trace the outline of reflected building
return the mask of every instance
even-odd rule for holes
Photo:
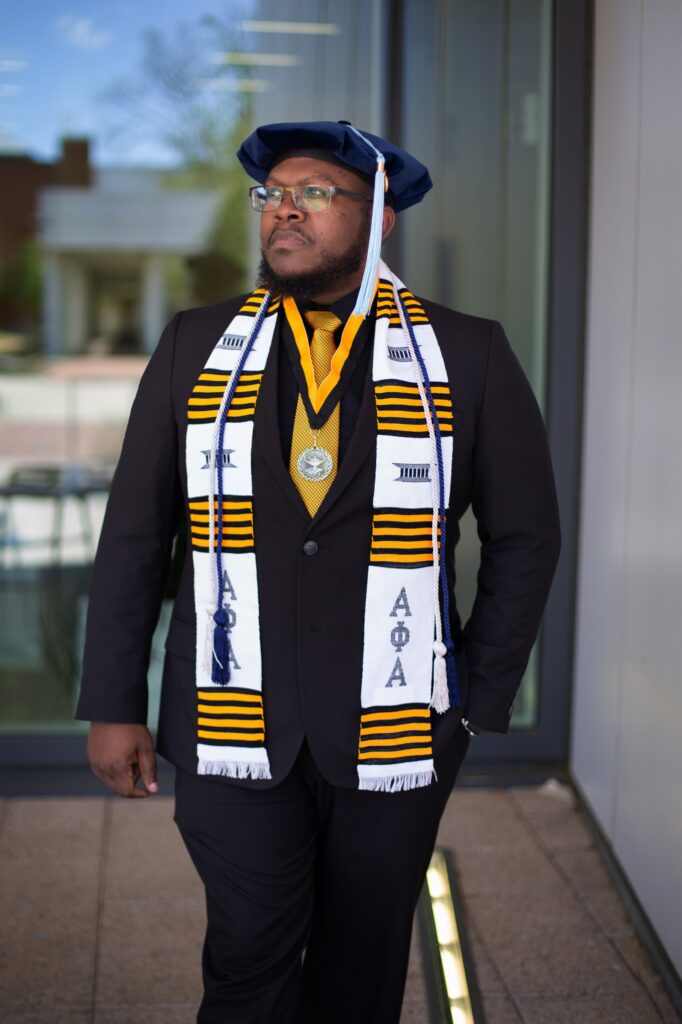
[[[183,261],[204,251],[220,200],[218,195],[195,190],[170,190],[164,187],[162,172],[144,169],[90,168],[87,145],[83,145],[84,177],[88,184],[49,186],[40,192],[38,214],[40,250],[44,261],[43,340],[45,355],[83,353],[93,348],[112,354],[151,353],[175,305],[164,279],[164,261],[170,257]]]
[[[152,168],[100,167],[92,165],[88,138],[63,138],[60,158],[53,164],[18,154],[0,155],[0,175],[2,182],[0,249],[4,263],[16,257],[27,244],[33,244],[42,269],[42,332],[37,322],[32,329],[41,336],[41,352],[50,357],[90,353],[124,355],[152,352],[165,324],[181,303],[191,301],[187,280],[192,263],[205,254],[220,202],[220,194],[194,189],[168,189],[165,172]],[[0,309],[0,325],[5,329],[26,329],[26,312],[6,298]]]

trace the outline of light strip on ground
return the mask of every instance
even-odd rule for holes
[[[273,33],[319,35],[335,35],[340,33],[340,27],[332,23],[305,22],[263,21],[247,20],[240,23],[240,29],[244,31]]]
[[[446,859],[441,851],[436,849],[433,854],[427,871],[426,884],[438,952],[439,964],[450,1015],[448,1020],[453,1024],[475,1024],[475,1020],[468,986],[464,961]]]

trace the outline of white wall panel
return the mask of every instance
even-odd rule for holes
[[[682,437],[682,362],[680,293],[682,282],[682,123],[680,105],[682,94],[682,4],[677,0],[645,1],[642,34],[641,144],[635,362],[633,368],[633,425],[631,447],[631,488],[627,553],[628,574],[624,615],[622,696],[618,762],[616,768],[616,809],[613,842],[620,859],[669,952],[682,968],[682,925],[679,902],[682,889],[682,455],[679,444]]]
[[[577,604],[577,637],[573,713],[572,760],[584,792],[604,826],[611,834],[613,811],[613,777],[617,744],[617,722],[620,699],[620,653],[619,634],[623,613],[631,419],[631,384],[634,342],[634,299],[636,264],[640,65],[640,0],[599,0],[596,5],[590,258],[588,290],[587,343],[581,525]],[[619,54],[619,61],[611,62],[610,53]]]
[[[678,0],[597,0],[593,169],[584,467],[572,756],[572,772],[613,844],[614,851],[677,969],[682,971],[682,930],[678,907],[682,883],[682,690],[680,683],[682,604],[682,401],[682,356],[680,310],[682,275],[682,61],[682,6]]]

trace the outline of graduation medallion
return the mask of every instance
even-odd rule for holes
[[[333,459],[331,453],[324,448],[317,445],[316,440],[312,447],[305,449],[298,457],[296,464],[299,474],[305,479],[311,482],[322,481],[329,476],[333,468]]]

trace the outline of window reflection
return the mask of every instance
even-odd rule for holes
[[[178,309],[214,302],[243,290],[249,277],[246,186],[233,154],[249,127],[253,68],[222,56],[245,52],[245,36],[237,24],[252,13],[254,4],[206,2],[194,15],[176,1],[113,5],[91,0],[86,14],[45,18],[38,30],[31,12],[16,7],[0,48],[0,620],[0,729],[80,729],[71,719],[79,675],[90,572],[109,487],[138,380],[165,324]],[[154,716],[168,600],[152,651],[150,717]]]
[[[378,134],[386,132],[389,107],[405,144],[430,166],[436,187],[426,202],[403,217],[401,259],[390,259],[413,290],[460,309],[502,320],[541,400],[544,380],[549,102],[550,0],[404,0],[401,49],[391,31],[391,0],[205,0],[193,15],[180,0],[111,4],[90,0],[83,15],[46,18],[38,32],[30,7],[16,9],[0,50],[0,706],[0,728],[77,729],[71,713],[78,682],[90,568],[111,478],[137,382],[164,325],[178,309],[218,301],[250,286],[257,261],[256,221],[247,204],[247,183],[233,155],[253,124],[281,120],[346,119]],[[477,539],[469,521],[459,548],[460,599],[466,614],[475,574]],[[169,601],[165,603],[152,657],[150,721],[154,719]],[[532,724],[538,706],[533,667],[514,721]]]

